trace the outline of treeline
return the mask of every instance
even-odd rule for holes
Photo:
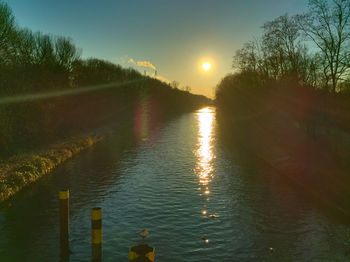
[[[170,85],[152,78],[143,76],[136,70],[123,68],[110,62],[93,58],[85,60],[81,58],[81,50],[75,46],[70,38],[54,36],[36,32],[17,26],[12,10],[6,3],[0,2],[0,156],[8,156],[37,148],[60,139],[72,136],[102,125],[114,120],[118,117],[131,117],[140,97],[145,96],[158,105],[160,110],[163,114],[179,111],[189,110],[200,104],[207,103],[206,98],[173,88]],[[31,94],[41,94],[38,96],[31,96]],[[12,103],[16,99],[21,102]]]
[[[348,210],[350,177],[348,176],[350,152],[349,148],[350,132],[350,0],[310,0],[308,13],[292,16],[284,15],[262,25],[262,36],[244,45],[233,57],[233,66],[235,72],[223,78],[216,88],[216,103],[222,138],[236,155],[250,161],[248,166],[254,166],[268,182],[273,174],[296,186],[300,193],[333,207]]]
[[[310,0],[308,5],[309,11],[303,14],[291,16],[286,14],[266,23],[262,26],[262,35],[247,43],[237,51],[233,58],[233,66],[235,72],[224,77],[218,85],[216,91],[216,102],[219,108],[230,113],[251,114],[271,108],[270,112],[297,110],[297,105],[304,101],[307,105],[308,110],[304,111],[302,119],[296,119],[307,129],[315,129],[319,125],[339,125],[350,131],[349,121],[350,115],[350,0]],[[278,99],[286,102],[279,104]],[[260,108],[263,104],[265,109]]]
[[[350,91],[350,0],[310,0],[308,5],[309,11],[303,14],[292,16],[286,14],[266,23],[262,27],[262,35],[247,43],[235,53],[233,60],[233,67],[237,73],[226,76],[218,86],[216,96],[218,103],[223,104],[229,90],[238,87],[253,87],[258,88],[267,86],[280,80],[289,79],[297,80],[299,86],[306,86],[314,90],[321,90],[327,93],[345,93]]]

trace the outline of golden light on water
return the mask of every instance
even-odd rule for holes
[[[201,109],[197,111],[196,116],[197,123],[198,127],[197,139],[197,147],[195,152],[196,160],[196,167],[194,171],[197,175],[200,186],[199,189],[201,197],[202,195],[206,201],[206,203],[209,202],[210,190],[209,184],[213,178],[213,173],[214,169],[213,165],[213,161],[215,157],[213,150],[213,144],[214,138],[213,134],[214,120],[215,113],[213,108],[207,107]],[[208,218],[208,213],[207,206],[205,203],[202,210],[202,216]],[[209,243],[209,240],[205,237],[201,238],[206,242],[204,243]]]
[[[207,107],[203,108],[197,112],[197,118],[199,130],[198,133],[198,147],[196,151],[197,162],[196,165],[196,171],[199,177],[199,182],[203,185],[207,185],[211,181],[212,177],[213,168],[212,163],[214,156],[212,149],[213,135],[212,133],[214,121],[214,115],[213,110]],[[206,187],[205,194],[209,194],[210,192]]]

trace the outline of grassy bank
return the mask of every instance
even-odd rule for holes
[[[32,183],[41,177],[51,172],[56,167],[80,152],[92,146],[103,139],[103,135],[85,135],[87,136],[78,137],[62,143],[53,145],[48,149],[11,157],[7,160],[0,163],[0,202],[4,201],[16,193],[24,187]]]

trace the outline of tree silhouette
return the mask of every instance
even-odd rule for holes
[[[343,80],[343,76],[349,68],[350,64],[350,0],[334,0],[330,1],[322,0],[309,0],[309,12],[305,14],[297,16],[299,22],[299,26],[308,38],[312,40],[314,44],[318,47],[321,52],[323,71],[325,82],[325,86],[328,86],[330,81],[332,93],[336,93],[337,84],[339,80]]]

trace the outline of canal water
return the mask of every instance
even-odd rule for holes
[[[156,261],[164,262],[231,261],[350,261],[350,227],[305,201],[296,190],[274,178],[268,179],[243,160],[230,153],[221,137],[214,108],[205,108],[161,122],[155,120],[145,104],[140,106],[131,127],[116,133],[93,148],[73,158],[33,185],[24,190],[12,200],[0,206],[0,261],[59,261],[58,191],[63,188],[70,188],[71,210],[70,244],[72,253],[69,261],[90,261],[90,213],[92,207],[103,207],[103,261],[128,261],[128,251],[130,247],[144,242],[156,248]],[[138,235],[143,228],[150,232],[145,241]]]

